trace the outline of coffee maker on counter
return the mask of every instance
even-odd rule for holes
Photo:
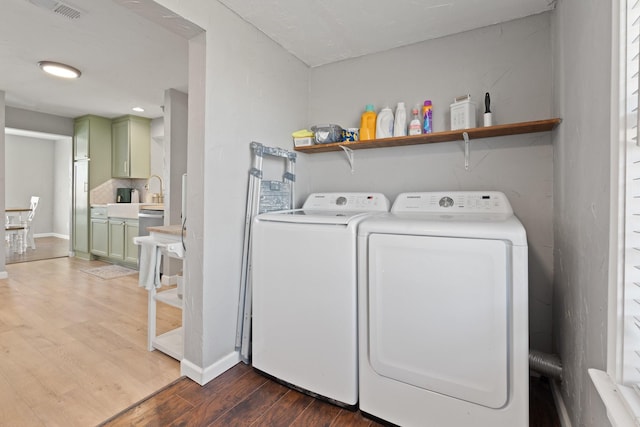
[[[139,190],[134,188],[117,188],[116,201],[118,203],[139,203]]]
[[[130,203],[132,202],[131,198],[132,194],[132,188],[117,188],[116,198],[116,202],[119,203]]]

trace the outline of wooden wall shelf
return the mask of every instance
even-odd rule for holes
[[[470,140],[494,137],[551,131],[563,120],[559,118],[525,122],[451,131],[438,132],[427,134],[379,139],[365,141],[345,142],[322,144],[294,148],[295,151],[307,153],[318,153],[334,151],[341,151],[341,146],[347,147],[353,150],[413,145],[435,143],[463,140],[463,133],[467,132]]]

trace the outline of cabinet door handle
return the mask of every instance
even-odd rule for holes
[[[83,191],[86,193],[88,190],[88,182],[84,182]]]

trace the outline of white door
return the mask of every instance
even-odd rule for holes
[[[368,360],[374,370],[380,375],[418,387],[492,408],[499,408],[507,404],[509,371],[508,360],[509,275],[507,270],[510,266],[507,244],[503,241],[422,236],[374,234],[370,236],[368,257],[369,335]]]

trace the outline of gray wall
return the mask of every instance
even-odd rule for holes
[[[7,207],[29,207],[30,196],[39,196],[40,200],[33,223],[34,234],[51,233],[54,229],[54,203],[55,175],[54,171],[55,145],[54,141],[14,135],[6,135],[5,150],[5,178],[6,182],[5,193],[5,203]]]
[[[54,141],[54,174],[53,181],[54,185],[53,198],[53,228],[51,231],[59,237],[70,236],[72,180],[72,159],[72,138],[65,139]]]
[[[309,125],[320,123],[337,123],[345,127],[357,127],[365,104],[373,102],[378,110],[385,105],[394,106],[399,101],[404,101],[409,108],[430,98],[434,105],[434,131],[449,130],[449,105],[455,96],[470,93],[478,105],[479,123],[482,119],[480,108],[487,90],[491,93],[494,123],[499,124],[550,118],[552,114],[552,68],[549,12],[534,16],[359,58],[311,69]],[[343,153],[299,154],[297,192],[300,200],[311,191],[381,191],[392,200],[401,192],[440,190],[499,190],[505,192],[528,233],[530,287],[529,294],[531,348],[551,352],[551,310],[553,263],[552,203],[553,165],[550,133],[472,140],[470,172],[464,169],[463,144],[458,142],[355,151],[355,174],[351,171]]]
[[[74,130],[74,123],[73,119],[64,117],[11,107],[6,107],[6,127],[11,128],[61,135],[73,136]]]
[[[155,174],[163,177],[164,165],[164,117],[152,119],[150,133],[151,137],[150,152],[150,173],[151,175]],[[154,179],[150,184],[150,192],[159,192],[159,183]],[[145,202],[145,200],[141,200],[141,202]]]
[[[164,177],[165,195],[165,224],[180,224],[181,220],[182,192],[182,175],[187,172],[188,99],[188,95],[174,89],[166,89],[164,101],[165,108],[164,133],[165,173]]]
[[[188,111],[188,95],[175,89],[166,89],[164,99],[164,110],[165,114],[164,121],[164,157],[165,161],[164,174],[165,213],[164,224],[182,224],[182,177],[187,171]],[[182,261],[173,259],[165,258],[163,266],[163,273],[169,275],[174,275],[182,271]]]
[[[564,119],[554,139],[555,204],[554,209],[555,249],[554,318],[554,342],[563,361],[565,379],[562,384],[562,394],[574,426],[589,426],[598,427],[610,425],[603,405],[587,373],[588,368],[606,369],[607,335],[607,295],[608,285],[610,150],[611,18],[611,2],[598,0],[560,0],[553,21],[553,53],[556,114]]]
[[[7,186],[5,190],[7,206],[20,206],[28,204],[30,195],[37,195],[41,197],[34,225],[35,234],[55,234],[63,236],[69,236],[71,192],[70,164],[74,119],[10,107],[6,107],[6,127],[15,129],[59,135],[70,136],[56,141],[7,135],[6,172]],[[28,182],[36,180],[32,176],[44,176],[48,178],[40,182]],[[33,143],[22,146],[16,142],[20,138],[24,138],[23,143],[29,140]],[[48,159],[43,158],[43,153],[50,155]],[[45,151],[38,151],[37,146],[41,146]],[[14,146],[9,148],[10,140]],[[43,166],[39,170],[35,165]],[[8,185],[16,185],[13,189]]]

